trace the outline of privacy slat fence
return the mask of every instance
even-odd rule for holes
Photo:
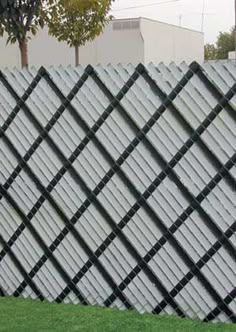
[[[0,73],[0,295],[33,298],[58,302],[135,309],[141,312],[172,314],[209,321],[236,322],[236,76],[236,66],[233,62],[223,63],[218,62],[201,66],[196,63],[176,65],[124,66],[54,68],[25,71],[5,70]]]

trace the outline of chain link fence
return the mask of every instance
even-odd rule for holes
[[[198,63],[164,66],[117,66],[77,68],[56,68],[25,71],[0,71],[0,296],[16,296],[68,303],[135,309],[142,313],[169,314],[209,321],[236,322],[236,110],[236,65],[230,62],[206,64],[201,67]]]

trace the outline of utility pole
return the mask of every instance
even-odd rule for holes
[[[204,28],[205,16],[205,0],[203,0],[203,4],[202,15],[201,28],[201,32],[204,32]],[[235,4],[236,2],[236,0],[235,0]]]
[[[179,16],[179,26],[182,27],[182,19],[183,15],[181,13]],[[236,1],[236,0],[235,0],[235,1]]]

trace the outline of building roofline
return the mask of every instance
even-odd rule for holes
[[[183,27],[173,24],[161,21],[148,18],[144,17],[140,16],[142,17],[133,17],[119,18],[115,18],[111,20],[113,21],[117,21],[134,20],[145,20],[150,21],[156,23],[168,25],[177,28],[190,31],[204,35],[204,33],[200,31],[188,28]]]

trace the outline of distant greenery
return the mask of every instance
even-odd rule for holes
[[[217,38],[216,44],[209,44],[209,43],[205,45],[205,59],[208,60],[213,60],[228,59],[228,53],[235,50],[235,41],[234,28],[233,28],[228,32],[220,32]]]
[[[175,317],[163,316],[157,316],[149,314],[141,315],[135,312],[127,311],[120,311],[112,309],[103,309],[103,308],[74,305],[55,304],[43,303],[36,301],[8,298],[0,298],[0,331],[11,332],[37,332],[41,331],[50,332],[54,331],[59,332],[81,331],[82,332],[175,332],[236,332],[236,325],[211,324],[207,324],[197,321],[187,320]]]

